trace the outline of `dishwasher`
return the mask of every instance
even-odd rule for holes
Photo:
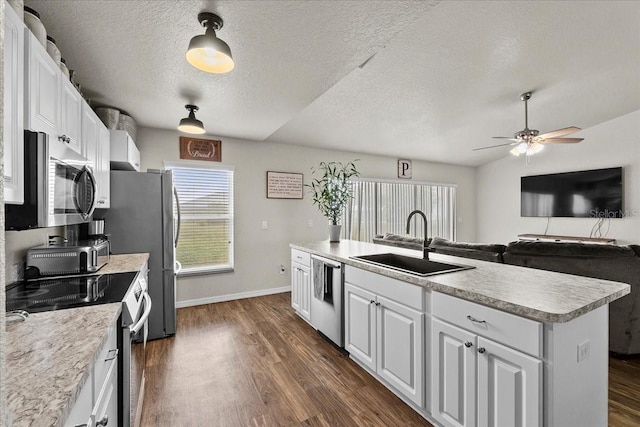
[[[340,348],[344,348],[344,314],[343,297],[344,269],[341,263],[314,255],[311,255],[312,266],[311,299],[311,325],[323,335],[332,341]]]

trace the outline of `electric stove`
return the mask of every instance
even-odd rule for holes
[[[32,313],[65,309],[109,303],[121,302],[136,276],[137,272],[83,276],[77,276],[50,278],[19,282],[6,288],[6,311],[23,310]]]

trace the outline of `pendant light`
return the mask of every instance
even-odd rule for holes
[[[186,54],[186,58],[189,63],[200,70],[211,73],[220,74],[230,72],[234,67],[234,63],[229,46],[222,40],[216,37],[215,31],[221,29],[223,25],[223,20],[218,16],[209,12],[203,12],[198,14],[198,19],[202,26],[206,27],[205,34],[196,36],[191,39],[188,50]]]
[[[193,134],[204,134],[205,130],[202,121],[195,119],[195,111],[199,111],[197,106],[188,104],[184,106],[189,112],[188,117],[181,119],[179,124],[178,129],[183,132]]]

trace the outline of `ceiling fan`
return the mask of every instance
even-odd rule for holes
[[[495,139],[505,139],[513,142],[473,149],[475,151],[504,146],[514,146],[510,153],[516,156],[523,154],[530,156],[542,150],[543,144],[556,143],[580,143],[584,138],[564,138],[563,136],[571,134],[581,130],[580,128],[573,126],[552,131],[540,135],[538,130],[528,128],[528,101],[531,97],[532,92],[526,92],[519,97],[525,104],[525,128],[515,133],[513,137],[492,137]]]

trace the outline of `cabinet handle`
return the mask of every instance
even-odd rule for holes
[[[109,361],[117,358],[118,357],[119,349],[112,349],[110,350],[109,351],[107,357],[105,360],[105,361]]]
[[[486,349],[483,347],[479,347],[477,351],[482,354],[485,353]]]
[[[106,426],[108,425],[109,419],[107,415],[105,415],[102,419],[96,422],[96,426]]]
[[[482,324],[486,325],[486,321],[484,320],[480,320],[476,319],[470,315],[468,315],[467,318],[469,320],[472,322],[480,324]]]
[[[473,342],[467,341],[464,343],[465,347],[469,348],[472,347],[473,344],[471,343]]]
[[[68,136],[64,135],[60,135],[58,138],[60,141],[68,143],[70,142],[70,138]]]
[[[375,302],[375,305],[379,307],[381,304],[380,302]]]
[[[370,300],[370,304],[375,304],[376,303],[375,300]]]

